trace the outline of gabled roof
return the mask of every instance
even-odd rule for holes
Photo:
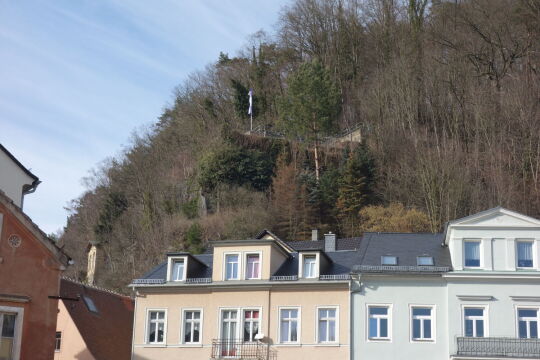
[[[51,239],[23,212],[21,208],[16,205],[4,192],[0,190],[0,203],[4,205],[18,221],[22,223],[36,238],[39,241],[50,251],[53,256],[61,265],[66,266],[70,265],[71,259],[63,250],[57,246],[55,242]]]
[[[540,229],[540,220],[509,210],[499,206],[455,220],[448,222],[446,226],[446,232],[445,243],[448,244],[450,233],[449,229],[456,228],[465,228],[470,229],[479,228],[483,229],[490,228],[496,229],[507,228],[519,228]]]
[[[79,298],[79,301],[67,300],[62,300],[71,318],[82,337],[88,349],[96,360],[108,360],[112,359],[127,360],[131,359],[131,343],[133,324],[134,301],[130,298],[107,290],[85,285],[75,281],[63,278],[60,287],[60,296],[67,298]],[[96,312],[91,311],[83,297],[88,297],[95,306]]]
[[[33,179],[33,181],[30,187],[31,188],[35,188],[40,183],[39,178],[35,175],[29,170],[12,154],[0,143],[0,151],[4,152],[23,172],[31,178]]]
[[[439,272],[445,269],[449,270],[451,265],[451,260],[449,251],[447,247],[443,245],[444,234],[440,233],[365,233],[360,248],[360,259],[354,271],[363,272],[412,272],[416,271],[429,272],[431,268],[433,272]],[[417,262],[418,256],[429,256],[433,257],[434,267],[425,266],[419,268]],[[398,261],[397,266],[384,266],[381,263],[382,256],[396,256]]]

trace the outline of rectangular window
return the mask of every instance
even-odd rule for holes
[[[318,308],[318,343],[332,343],[337,341],[336,331],[337,315],[337,308]]]
[[[434,321],[433,320],[433,307],[411,307],[412,335],[412,341],[425,341],[434,339],[433,332]]]
[[[255,337],[258,333],[260,326],[260,319],[258,310],[244,310],[243,329],[243,341],[248,342],[252,342],[256,340]]]
[[[539,311],[536,307],[536,309],[527,308],[529,309],[521,308],[517,308],[518,322],[518,334],[519,338],[539,338],[539,334],[538,330],[539,324]]]
[[[184,331],[183,336],[184,334],[184,344],[193,344],[200,343],[201,339],[201,310],[184,310],[184,323],[183,327]]]
[[[56,332],[55,345],[55,351],[60,351],[61,347],[61,343],[62,333],[60,332]]]
[[[303,258],[303,277],[306,278],[313,278],[317,277],[316,260],[316,256],[314,255],[304,255]]]
[[[369,339],[376,340],[386,340],[390,339],[389,330],[390,325],[389,324],[390,319],[388,306],[368,306],[368,335]]]
[[[147,344],[164,344],[165,340],[166,312],[162,310],[148,310],[147,331]]]
[[[395,256],[382,256],[381,259],[381,265],[397,265],[397,257]]]
[[[249,254],[247,255],[246,256],[246,271],[245,278],[248,279],[259,279],[260,277],[260,258],[259,254]]]
[[[466,241],[465,243],[464,241],[465,265],[467,267],[480,267],[480,242],[476,241]]]
[[[0,359],[4,359],[4,358],[8,360],[12,359],[14,343],[15,341],[15,332],[16,314],[8,313],[0,313],[0,327],[1,331],[0,336]]]
[[[417,265],[420,266],[433,266],[434,264],[433,257],[429,256],[418,256],[417,259]]]
[[[299,308],[293,308],[291,309],[280,309],[280,343],[296,343],[299,341],[299,337],[298,333],[299,329]]]
[[[239,255],[237,254],[228,254],[225,256],[226,274],[225,280],[238,280],[239,278],[238,267],[239,269]]]
[[[464,310],[464,332],[466,337],[482,337],[486,336],[485,332],[486,322],[485,313],[486,315],[486,309],[481,307],[465,307]]]
[[[172,261],[172,266],[170,279],[173,281],[181,281],[185,280],[184,277],[184,270],[185,264],[183,259],[176,259]]]
[[[517,252],[517,267],[522,268],[533,268],[533,243],[529,241],[516,241]]]

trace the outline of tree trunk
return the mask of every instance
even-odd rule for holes
[[[314,149],[314,153],[315,169],[316,182],[319,183],[320,175],[319,165],[318,148],[318,140],[315,141]]]

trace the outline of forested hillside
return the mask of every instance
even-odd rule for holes
[[[236,56],[221,53],[215,63],[196,73],[177,87],[174,101],[151,129],[134,135],[130,146],[122,156],[108,160],[87,180],[88,191],[72,203],[69,221],[60,241],[77,262],[72,271],[74,276],[84,276],[88,243],[99,244],[106,257],[101,269],[100,284],[125,291],[125,285],[162,260],[166,251],[184,249],[200,253],[208,240],[251,237],[265,227],[287,239],[308,239],[311,228],[337,232],[342,236],[358,235],[365,230],[440,231],[445,222],[498,204],[540,218],[540,2],[536,0],[299,0],[283,10],[276,30],[256,33]],[[340,143],[330,139],[358,127],[362,143]],[[249,134],[248,89],[254,89],[254,134]]]

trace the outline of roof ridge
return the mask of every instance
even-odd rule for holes
[[[101,287],[94,285],[87,284],[83,282],[66,276],[65,276],[60,277],[64,280],[69,281],[76,284],[81,285],[88,288],[105,292],[121,297],[131,299],[131,297],[117,292],[113,290]]]

